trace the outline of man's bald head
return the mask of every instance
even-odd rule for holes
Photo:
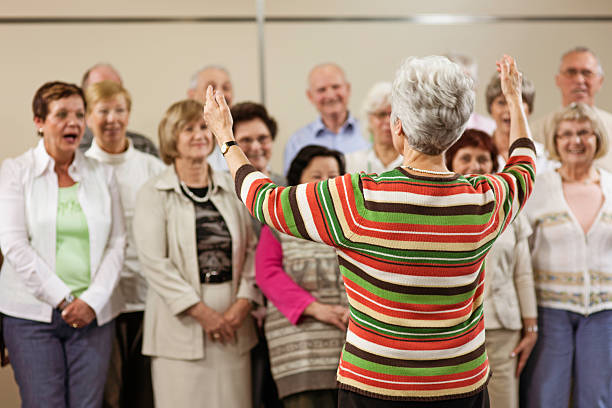
[[[211,65],[203,68],[196,72],[192,77],[187,94],[188,98],[204,102],[204,97],[207,86],[212,85],[213,90],[217,90],[222,91],[229,106],[231,106],[233,98],[233,87],[229,73],[223,66]]]
[[[105,63],[100,63],[93,66],[87,70],[83,76],[81,84],[81,87],[84,91],[89,85],[107,80],[122,84],[122,79],[118,72],[112,65]]]
[[[347,80],[343,69],[336,64],[332,63],[318,64],[312,68],[308,76],[308,83],[307,96],[310,101],[320,113],[323,119],[331,115],[345,117],[348,113],[348,102],[350,95],[350,85]]]

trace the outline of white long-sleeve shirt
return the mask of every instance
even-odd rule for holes
[[[141,270],[133,233],[132,223],[137,192],[144,183],[152,177],[162,172],[166,167],[161,160],[151,155],[136,150],[128,139],[128,149],[122,153],[114,154],[107,153],[100,148],[95,141],[84,155],[113,167],[120,194],[126,228],[126,248],[125,259],[117,289],[122,296],[121,312],[144,311],[146,298],[147,283]]]
[[[0,273],[0,312],[15,317],[50,323],[52,316],[52,311],[71,290],[55,273],[56,241],[56,222],[58,198],[58,180],[54,170],[55,162],[48,154],[41,139],[38,145],[16,158],[4,160],[0,169],[0,246],[6,258]],[[119,193],[112,169],[94,160],[87,158],[77,151],[68,171],[73,180],[78,183],[78,199],[86,218],[89,232],[91,283],[87,290],[79,297],[95,311],[99,326],[115,317],[111,307],[111,298],[123,264],[125,245],[125,231]]]

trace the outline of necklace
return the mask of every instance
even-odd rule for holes
[[[437,171],[421,169],[412,167],[408,165],[404,165],[401,167],[404,167],[410,170],[421,173],[434,175],[443,176],[455,175],[455,172],[447,171]]]
[[[193,193],[185,183],[184,183],[181,179],[180,184],[183,190],[187,195],[190,198],[194,201],[198,203],[204,203],[208,201],[209,200],[209,196],[211,189],[210,184],[205,194],[202,198]]]

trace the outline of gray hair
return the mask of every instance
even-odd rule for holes
[[[473,80],[465,73],[461,67],[442,56],[430,56],[422,58],[408,57],[397,72],[393,83],[392,96],[392,111],[391,120],[392,124],[399,118],[405,136],[409,145],[416,150],[429,155],[437,155],[442,153],[450,147],[461,135],[474,108],[475,100],[475,94],[473,90]]]
[[[207,70],[211,69],[215,69],[220,70],[224,72],[230,77],[230,74],[228,70],[224,66],[212,64],[203,67],[194,73],[191,78],[189,84],[189,90],[195,90],[197,87],[198,78],[201,73]]]
[[[569,54],[578,53],[588,53],[592,55],[595,59],[597,63],[598,70],[598,74],[603,77],[604,73],[603,68],[600,61],[598,56],[589,48],[585,46],[577,46],[565,52],[561,57],[560,62],[560,66],[562,65],[563,61]]]
[[[463,54],[456,52],[449,52],[443,55],[451,61],[457,64],[464,69],[465,72],[469,74],[472,79],[476,84],[478,75],[478,65],[474,59],[470,55]]]
[[[371,87],[362,105],[362,117],[367,120],[369,114],[386,105],[391,104],[391,100],[392,86],[390,82],[378,82]]]

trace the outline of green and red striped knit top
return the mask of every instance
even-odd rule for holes
[[[521,209],[532,191],[535,174],[535,149],[530,139],[520,139],[511,146],[511,155],[503,172],[493,175],[442,178],[413,176],[400,168],[379,175],[355,174],[341,176],[330,180],[290,187],[279,187],[249,165],[241,166],[236,175],[236,191],[251,213],[264,223],[286,234],[331,245],[336,248],[350,306],[350,321],[337,375],[339,387],[372,397],[394,400],[439,400],[465,397],[477,393],[485,387],[489,377],[489,366],[485,348],[483,301],[484,259],[495,240]]]

